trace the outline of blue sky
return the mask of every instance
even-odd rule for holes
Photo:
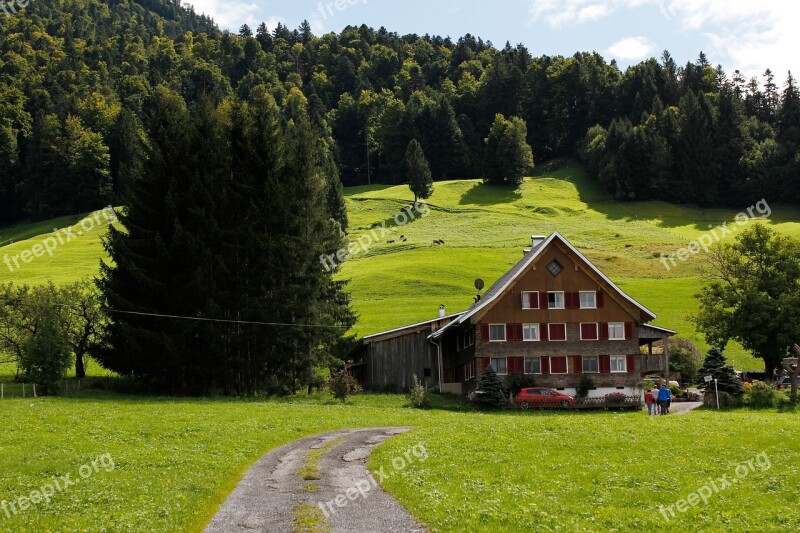
[[[197,11],[209,14],[223,27],[236,31],[244,22],[254,27],[263,21],[273,28],[279,21],[294,29],[306,18],[318,34],[364,23],[377,28],[383,26],[393,32],[448,35],[454,39],[469,32],[501,46],[507,41],[525,44],[534,55],[547,54],[570,55],[577,51],[598,51],[610,60],[614,58],[622,68],[651,56],[659,57],[666,48],[680,64],[695,59],[702,49],[714,65],[721,64],[728,74],[737,68],[748,76],[760,75],[770,67],[782,83],[788,70],[800,73],[800,60],[796,51],[800,50],[800,2],[773,0],[499,0],[492,2],[473,0],[305,0],[284,1],[248,0],[187,0]]]

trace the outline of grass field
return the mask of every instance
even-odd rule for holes
[[[69,473],[74,481],[93,462],[115,468],[97,468],[85,479],[29,509],[8,517],[0,508],[0,531],[200,531],[248,467],[267,450],[307,435],[336,429],[409,424],[415,429],[378,447],[370,463],[374,470],[385,468],[387,488],[433,531],[579,531],[681,530],[788,531],[800,527],[795,490],[800,483],[800,446],[796,445],[800,419],[794,414],[741,412],[699,413],[681,417],[648,417],[642,413],[557,414],[518,412],[472,412],[460,400],[435,398],[437,409],[422,411],[409,409],[403,396],[362,395],[343,406],[324,396],[259,401],[187,400],[123,396],[89,391],[78,397],[0,401],[4,430],[0,436],[0,501],[14,501]],[[709,483],[709,478],[736,478],[736,466],[765,453],[772,468],[752,471],[734,486],[708,498],[708,502],[665,520],[658,507],[672,505]],[[421,443],[430,457],[395,471],[393,459]]]
[[[518,260],[531,235],[559,231],[629,294],[660,316],[654,324],[670,328],[706,349],[704,340],[687,317],[698,308],[695,296],[702,284],[703,256],[697,255],[667,271],[658,258],[661,253],[671,255],[722,222],[732,223],[738,211],[726,209],[707,209],[656,202],[616,203],[588,177],[581,166],[569,164],[544,176],[527,179],[518,191],[487,186],[476,180],[439,182],[428,202],[430,213],[398,227],[393,219],[413,198],[407,186],[371,186],[350,188],[345,190],[353,241],[373,235],[369,228],[387,222],[391,232],[343,264],[342,277],[351,280],[350,288],[360,320],[355,329],[360,336],[435,317],[441,303],[452,313],[469,307],[475,294],[473,283],[479,276],[489,285]],[[96,275],[103,253],[101,241],[104,232],[95,229],[58,248],[53,257],[43,256],[11,272],[5,264],[0,264],[0,280],[31,284],[49,281],[64,283]],[[79,216],[0,230],[0,259],[22,253],[51,235],[52,229],[73,225],[74,233],[80,232]],[[800,239],[800,209],[767,200],[772,212],[768,224],[783,233]],[[738,369],[763,369],[763,364],[732,343],[727,356]],[[433,240],[443,240],[445,245],[434,245]],[[762,199],[753,198],[752,206]]]

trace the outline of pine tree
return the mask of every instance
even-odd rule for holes
[[[727,360],[722,351],[716,348],[712,348],[708,353],[702,365],[697,374],[698,387],[704,389],[713,390],[714,385],[713,381],[705,384],[704,377],[710,375],[717,380],[717,387],[719,391],[735,395],[741,394],[743,390],[741,379],[737,376],[733,367],[727,364]]]
[[[406,151],[407,178],[409,183],[409,187],[414,194],[415,198],[415,203],[420,199],[427,199],[433,194],[433,182],[428,164],[421,146],[417,140],[413,139],[409,144]]]
[[[477,383],[476,390],[482,393],[479,398],[481,402],[485,402],[497,405],[501,405],[507,398],[507,388],[497,374],[494,368],[490,365],[484,371]]]

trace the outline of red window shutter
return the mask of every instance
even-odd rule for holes
[[[600,340],[608,340],[609,336],[609,332],[608,323],[600,323],[599,326],[599,336]]]
[[[540,296],[539,292],[533,292],[531,293],[530,294],[530,299],[531,307],[534,309],[539,309],[540,307]]]
[[[600,373],[610,373],[610,355],[599,355],[599,369]]]
[[[549,340],[548,329],[548,324],[546,323],[541,323],[540,326],[540,339],[543,341],[547,341]]]
[[[581,374],[582,372],[582,356],[574,356],[573,360],[574,362],[574,373],[577,374]]]
[[[480,367],[481,373],[482,373],[487,369],[490,364],[490,358],[481,358],[479,359],[480,363]]]
[[[596,305],[598,309],[600,309],[604,308],[604,293],[600,291],[597,291],[596,296]]]
[[[569,309],[578,309],[580,306],[580,296],[578,292],[568,292],[565,297],[566,301],[566,307]]]
[[[541,357],[541,371],[543,375],[549,374],[550,372],[550,357],[548,356],[545,356]]]
[[[513,357],[509,359],[509,373],[516,374],[524,374],[524,357]]]
[[[627,371],[630,375],[635,373],[635,366],[636,358],[638,358],[634,355],[627,355]]]
[[[551,360],[552,373],[557,373],[562,374],[567,372],[567,357],[552,357]]]
[[[521,324],[513,324],[513,327],[515,335],[515,340],[519,342],[523,341],[523,325]]]
[[[633,323],[629,322],[625,322],[625,336],[626,340],[630,340],[633,339]]]
[[[489,325],[487,324],[481,324],[480,328],[481,340],[485,342],[489,342]]]
[[[550,340],[555,341],[562,341],[566,340],[566,324],[550,324],[552,329],[549,334]]]
[[[598,340],[598,328],[597,324],[593,323],[581,323],[581,340]]]
[[[543,291],[544,292],[540,292],[540,308],[543,309],[548,309],[549,307],[549,303],[548,296],[547,292]]]

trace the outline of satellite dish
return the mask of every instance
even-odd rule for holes
[[[474,285],[476,289],[480,291],[481,289],[482,291],[485,286],[484,282],[482,279],[478,278],[477,280],[476,278]]]

